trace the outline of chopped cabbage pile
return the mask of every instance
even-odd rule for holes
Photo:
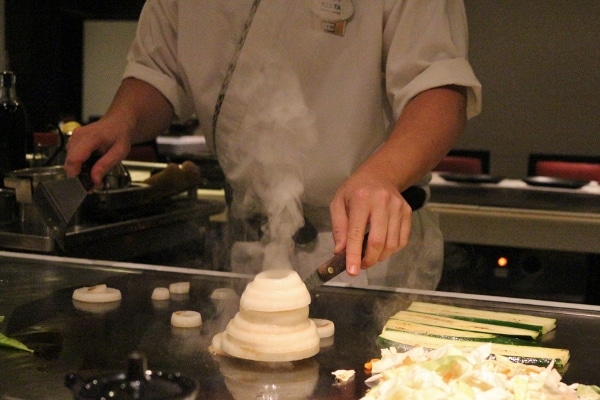
[[[515,363],[502,356],[490,357],[492,347],[489,343],[472,350],[461,350],[450,345],[430,351],[416,347],[402,354],[394,348],[382,349],[382,358],[372,362],[372,375],[366,382],[371,388],[361,400],[387,400],[392,399],[429,400],[502,400],[506,399],[527,400],[600,400],[600,390],[598,386],[575,384],[568,385],[561,381],[561,376],[552,364],[547,367],[540,367]]]

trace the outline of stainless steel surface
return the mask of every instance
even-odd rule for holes
[[[41,182],[63,179],[66,175],[62,166],[51,166],[49,167],[39,167],[16,170],[8,173],[4,179],[4,185],[15,190],[17,202],[25,204],[33,204],[33,194],[37,185]]]
[[[208,201],[184,197],[168,202],[145,208],[146,214],[129,215],[123,212],[119,214],[119,220],[81,220],[78,224],[68,227],[65,237],[65,250],[59,249],[48,233],[46,227],[39,224],[25,223],[18,221],[6,224],[0,224],[0,249],[83,257],[91,257],[112,260],[129,260],[145,252],[157,252],[178,240],[180,241],[198,236],[198,231],[207,225],[209,217],[223,211],[225,205],[216,201]]]
[[[18,205],[16,199],[16,195],[15,190],[8,188],[0,188],[0,224],[5,223],[9,223],[17,219],[18,215]]]
[[[459,204],[437,203],[431,202],[428,206],[440,216],[440,225],[446,241],[451,242],[551,250],[590,253],[600,253],[600,213],[567,212],[501,207],[495,207]]]
[[[133,183],[128,166],[136,169],[143,168],[145,174],[158,169],[165,168],[166,164],[122,164],[113,170],[105,183],[110,189],[96,190],[90,194],[83,192],[85,199],[66,228],[65,234],[59,237],[50,229],[38,207],[33,201],[33,196],[39,186],[66,181],[62,166],[30,168],[12,172],[7,181],[15,189],[6,189],[17,193],[19,219],[3,218],[0,222],[0,249],[72,256],[79,257],[91,257],[112,260],[130,260],[140,256],[163,251],[176,251],[175,246],[196,244],[201,247],[208,221],[214,215],[222,213],[225,207],[223,201],[199,199],[195,190],[189,190],[185,193],[173,193],[169,196],[157,196],[148,185],[139,182]],[[62,200],[62,190],[49,196]],[[84,183],[88,181],[83,173],[79,176]],[[73,196],[65,196],[70,201]]]
[[[130,186],[132,182],[129,172],[125,166],[121,163],[118,164],[110,169],[103,179],[103,190],[111,190],[124,188]]]
[[[35,354],[0,348],[0,399],[65,399],[70,393],[63,383],[66,374],[75,371],[87,376],[124,369],[130,351],[139,350],[147,356],[149,369],[176,370],[199,381],[199,399],[291,398],[290,392],[307,399],[358,399],[366,392],[364,362],[380,354],[375,341],[384,322],[390,315],[417,300],[495,310],[523,312],[557,318],[557,329],[544,338],[544,345],[569,348],[571,360],[563,378],[564,382],[600,383],[600,337],[597,333],[600,320],[600,307],[528,300],[382,288],[360,288],[326,285],[314,291],[310,312],[311,317],[331,319],[337,329],[332,343],[325,343],[318,355],[307,360],[279,365],[257,363],[214,356],[207,350],[214,334],[221,331],[237,310],[239,300],[214,300],[209,297],[214,289],[228,287],[240,295],[251,276],[197,270],[26,255],[0,251],[0,315],[7,317],[0,327],[3,333],[21,340],[39,352]],[[118,306],[109,310],[77,309],[70,298],[75,288],[103,283],[121,290],[123,298]],[[150,297],[153,288],[180,281],[191,281],[189,297],[171,299],[167,304],[153,303]],[[200,329],[183,330],[170,327],[170,313],[184,308],[201,312],[204,323]],[[356,379],[344,386],[336,386],[331,373],[338,369],[355,369]]]
[[[592,183],[580,189],[568,189],[533,187],[526,184],[520,180],[506,179],[497,184],[481,184],[449,182],[442,179],[438,174],[434,173],[431,183],[431,197],[428,207],[439,214],[441,229],[447,242],[503,246],[589,253],[600,253],[600,184]]]
[[[585,213],[600,213],[600,186],[596,184],[590,184],[580,189],[567,189],[531,186],[520,180],[506,179],[498,183],[461,183],[445,181],[435,173],[431,183],[431,202],[441,203],[513,208],[555,211],[565,211]]]
[[[82,213],[90,217],[98,215],[102,216],[108,213],[116,214],[129,211],[136,209],[141,213],[170,200],[173,195],[162,197],[154,196],[153,188],[144,183],[138,183],[136,182],[126,187],[116,190],[96,190],[89,194],[82,205]]]
[[[81,205],[87,196],[88,188],[84,187],[78,177],[72,177],[50,182],[42,182],[38,184],[34,192],[34,202],[38,208],[48,229],[48,233],[57,243],[61,249],[65,248],[64,240],[68,226],[73,220]]]
[[[81,205],[87,196],[89,191],[93,189],[94,185],[91,176],[91,169],[100,156],[98,153],[93,153],[91,157],[82,164],[80,172],[78,176],[38,183],[34,190],[33,197],[33,201],[38,208],[48,228],[48,233],[55,241],[61,249],[65,250],[65,236],[68,226],[73,222],[78,211]]]

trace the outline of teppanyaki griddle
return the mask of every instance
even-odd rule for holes
[[[200,386],[199,399],[233,399],[254,398],[259,395],[283,396],[291,391],[312,399],[358,399],[366,392],[364,362],[379,355],[376,339],[387,317],[417,300],[500,311],[509,311],[556,317],[557,329],[543,341],[546,346],[565,347],[571,351],[571,360],[563,378],[566,383],[597,384],[600,380],[600,340],[596,329],[600,321],[600,307],[473,295],[415,291],[381,287],[347,287],[331,285],[322,286],[314,292],[310,310],[310,317],[330,319],[335,323],[335,335],[332,342],[323,344],[319,354],[307,360],[276,366],[212,355],[209,349],[212,337],[223,329],[239,307],[239,297],[220,302],[210,297],[214,289],[229,287],[239,296],[252,276],[224,272],[70,259],[0,253],[0,290],[2,294],[0,313],[6,319],[0,326],[4,333],[19,339],[37,350],[39,355],[0,349],[0,380],[4,397],[30,398],[33,392],[40,398],[69,398],[69,391],[64,385],[65,374],[75,371],[85,376],[95,376],[124,368],[129,353],[137,349],[146,355],[149,369],[178,371],[197,380]],[[121,290],[123,298],[116,308],[101,310],[75,308],[71,296],[74,288],[102,283]],[[169,320],[172,311],[190,308],[201,312],[204,322],[200,329],[189,331],[171,328]],[[153,288],[181,281],[191,281],[190,295],[156,304],[150,298]],[[339,369],[354,369],[356,378],[346,385],[336,386],[331,372]]]

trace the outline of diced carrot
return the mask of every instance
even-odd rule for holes
[[[365,371],[366,370],[370,371],[372,370],[372,366],[373,362],[380,360],[376,358],[373,358],[364,364]]]

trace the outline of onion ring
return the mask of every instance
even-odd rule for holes
[[[121,300],[121,292],[117,289],[108,287],[104,284],[100,284],[94,286],[78,288],[79,289],[74,290],[72,297],[73,299],[81,302],[96,303],[102,303],[113,302]]]
[[[169,289],[170,293],[175,294],[188,294],[190,290],[190,282],[177,282],[169,285]]]
[[[156,287],[153,291],[151,297],[152,300],[158,300],[162,301],[163,300],[168,300],[170,297],[170,292],[168,288],[164,287]]]
[[[171,320],[171,325],[175,327],[186,328],[192,328],[199,327],[202,323],[201,313],[189,310],[184,310],[182,311],[177,311],[172,313]]]
[[[329,320],[325,319],[323,319],[311,318],[315,324],[320,338],[327,338],[333,336],[335,331],[335,327],[333,322]]]

